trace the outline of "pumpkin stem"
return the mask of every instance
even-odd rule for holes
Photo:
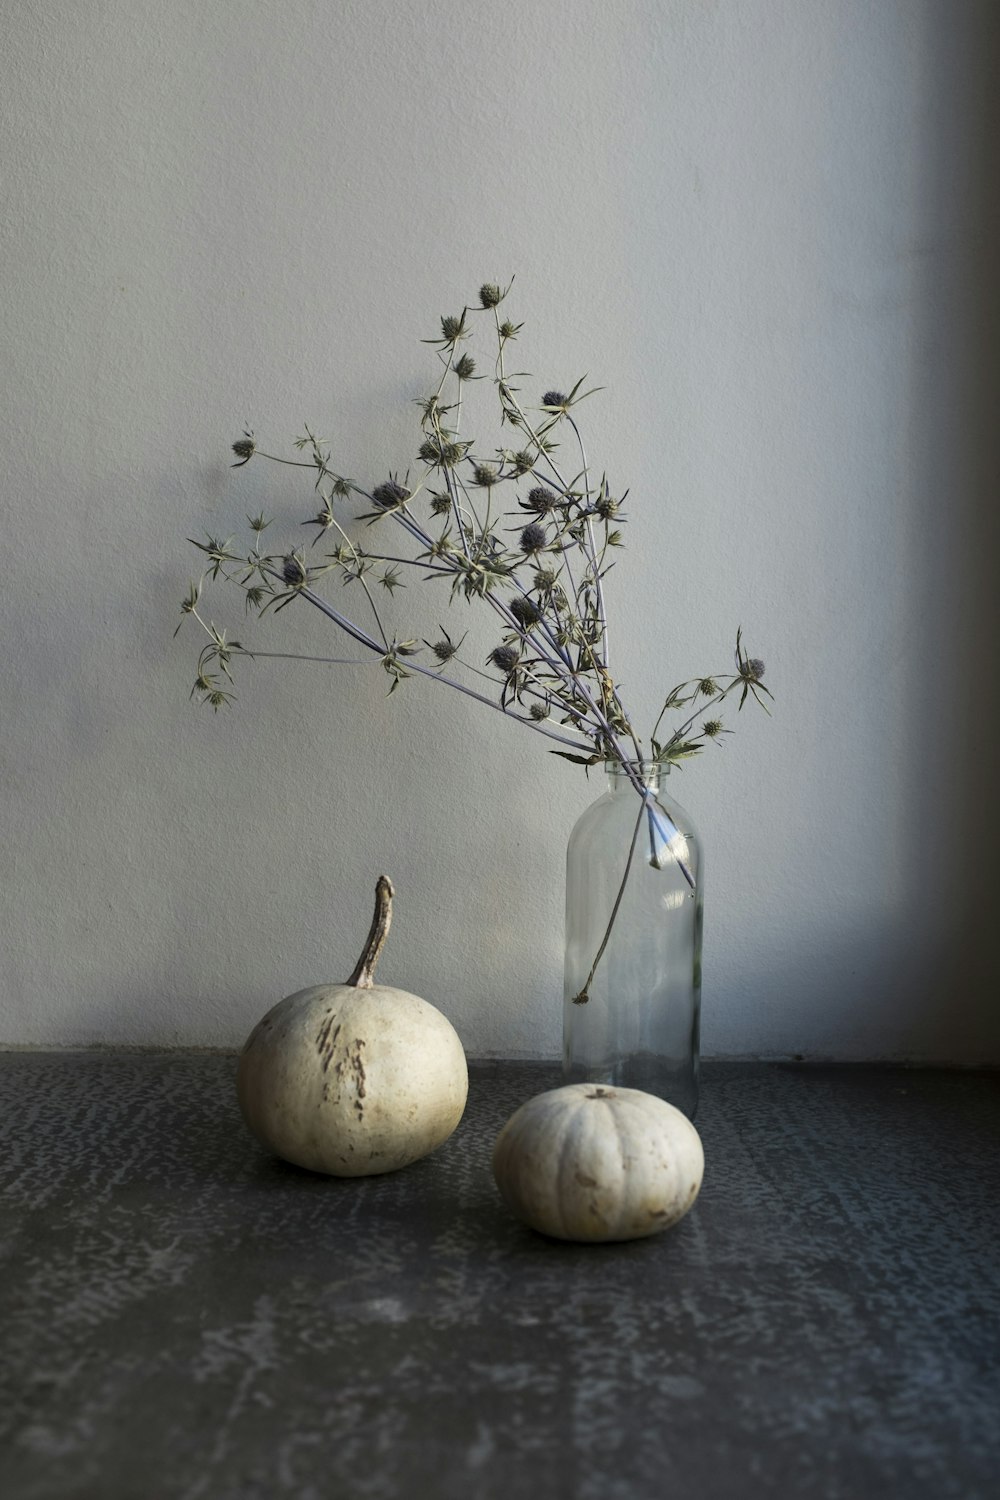
[[[374,986],[374,971],[386,941],[391,923],[394,891],[390,879],[381,875],[377,880],[375,907],[372,923],[364,949],[352,974],[346,982],[346,986],[366,989]]]

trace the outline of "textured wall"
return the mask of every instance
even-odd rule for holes
[[[170,638],[195,559],[184,537],[235,530],[247,512],[265,505],[288,536],[310,508],[309,482],[290,469],[229,469],[227,446],[247,421],[277,451],[308,423],[332,439],[344,472],[369,482],[407,464],[434,355],[419,342],[484,281],[517,275],[513,312],[526,323],[518,355],[545,388],[587,373],[606,390],[584,407],[591,459],[630,491],[630,546],[610,580],[618,673],[643,724],[674,680],[727,665],[737,623],[767,663],[776,716],[743,715],[736,738],[683,773],[681,792],[709,846],[704,1042],[707,1053],[1000,1059],[989,894],[997,842],[994,578],[997,371],[995,5],[964,0],[616,0],[235,3],[70,1],[6,7],[0,322],[3,544],[0,770],[0,1041],[234,1044],[285,990],[349,971],[366,928],[375,873],[392,873],[401,897],[384,976],[440,1002],[473,1052],[551,1054],[558,1048],[563,854],[567,832],[592,790],[537,739],[430,685],[409,684],[389,702],[379,668],[245,666],[235,709],[217,716],[188,703],[197,635]],[[321,622],[291,609],[253,639],[273,649],[339,650]]]

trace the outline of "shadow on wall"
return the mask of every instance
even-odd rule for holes
[[[755,1043],[737,1055],[767,1059],[794,1057],[812,1062],[924,1064],[939,1067],[974,1067],[994,1063],[998,1055],[983,1048],[983,994],[970,984],[957,981],[942,989],[942,976],[951,959],[932,931],[914,939],[912,911],[904,904],[897,912],[875,911],[836,931],[804,928],[778,940],[776,929],[769,934],[758,961],[745,972],[720,976],[707,968],[702,1055],[707,1059],[734,1056],[715,1042],[716,1018],[739,1013],[752,1025]],[[809,1045],[797,1049],[788,1039],[797,1034],[788,1024],[785,997],[790,995],[810,1017]]]
[[[923,229],[916,279],[918,313],[911,380],[909,442],[924,482],[911,499],[922,523],[909,531],[916,543],[907,561],[923,605],[919,646],[907,653],[908,740],[904,807],[908,817],[942,833],[939,847],[929,841],[910,879],[918,912],[935,892],[951,918],[921,1005],[937,995],[936,1015],[912,1022],[922,1035],[926,1024],[940,1038],[934,1053],[944,1058],[1000,1063],[1000,971],[993,896],[1000,843],[1000,709],[996,689],[1000,628],[1000,499],[996,490],[1000,461],[1000,226],[997,189],[1000,173],[1000,8],[986,0],[966,5],[927,5],[924,9],[922,116],[917,129],[924,195],[918,216]],[[964,1035],[979,1036],[978,1060],[962,1043]],[[937,745],[933,761],[924,752],[929,738]],[[912,829],[901,834],[911,849],[915,846]]]

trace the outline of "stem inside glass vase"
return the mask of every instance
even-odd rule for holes
[[[642,797],[630,844],[624,872],[604,935],[596,954],[584,985],[572,999],[574,1005],[586,1004],[589,1000],[589,990],[596,971],[609,941],[627,885],[643,816],[647,806],[647,794]]]
[[[590,986],[608,944],[627,887],[644,812],[647,817],[650,842],[650,865],[656,869],[662,869],[668,860],[675,862],[690,887],[694,890],[695,880],[682,855],[687,852],[683,835],[666,815],[663,809],[656,806],[655,799],[661,768],[658,764],[641,763],[637,766],[625,765],[619,767],[617,760],[610,760],[605,764],[609,775],[616,776],[621,768],[629,775],[640,794],[641,800],[622,877],[603,938],[598,948],[585,983],[578,993],[572,997],[572,1004],[585,1005],[590,999]],[[664,823],[673,830],[668,836]]]

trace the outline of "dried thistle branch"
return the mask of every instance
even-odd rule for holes
[[[478,304],[441,318],[439,333],[428,340],[442,367],[434,389],[420,399],[420,439],[414,459],[415,480],[394,473],[367,488],[342,475],[331,463],[330,445],[307,428],[294,446],[309,457],[290,459],[261,450],[250,428],[232,446],[238,468],[257,458],[311,470],[320,508],[300,523],[317,530],[309,549],[262,550],[265,516],[248,517],[253,540],[246,552],[236,551],[233,538],[194,541],[209,563],[180,606],[207,633],[192,694],[217,709],[232,701],[232,657],[251,654],[198,612],[206,582],[224,582],[244,591],[244,613],[262,616],[304,601],[321,611],[379,664],[391,679],[390,694],[412,676],[425,676],[471,696],[566,747],[552,752],[588,767],[609,757],[618,761],[648,808],[640,763],[680,764],[730,733],[716,711],[733,694],[767,708],[763,661],[748,654],[737,631],[734,672],[681,682],[665,699],[645,751],[611,673],[605,581],[628,520],[605,475],[594,478],[575,409],[597,390],[578,380],[569,389],[547,388],[534,406],[522,400],[524,373],[507,370],[507,352],[524,327],[500,316],[511,287],[487,282],[479,290]],[[496,621],[498,638],[483,669],[465,661],[447,630],[433,644],[391,627],[382,613],[405,586],[404,569],[411,582],[449,585],[448,603],[481,601]],[[473,382],[484,380],[467,346],[478,314],[491,315],[496,343],[492,380],[502,425],[517,431],[518,443],[485,450],[461,433],[464,399]],[[361,593],[373,630],[317,591],[327,575]],[[364,546],[347,530],[351,521],[399,528],[410,549]],[[556,453],[560,426],[570,433],[580,468],[571,474]],[[691,710],[666,738],[658,738],[665,714]],[[333,531],[336,545],[320,559],[310,550]],[[462,674],[488,679],[492,696],[470,686]],[[340,509],[357,498],[371,507],[348,517]],[[426,665],[417,658],[425,649],[434,661]]]

